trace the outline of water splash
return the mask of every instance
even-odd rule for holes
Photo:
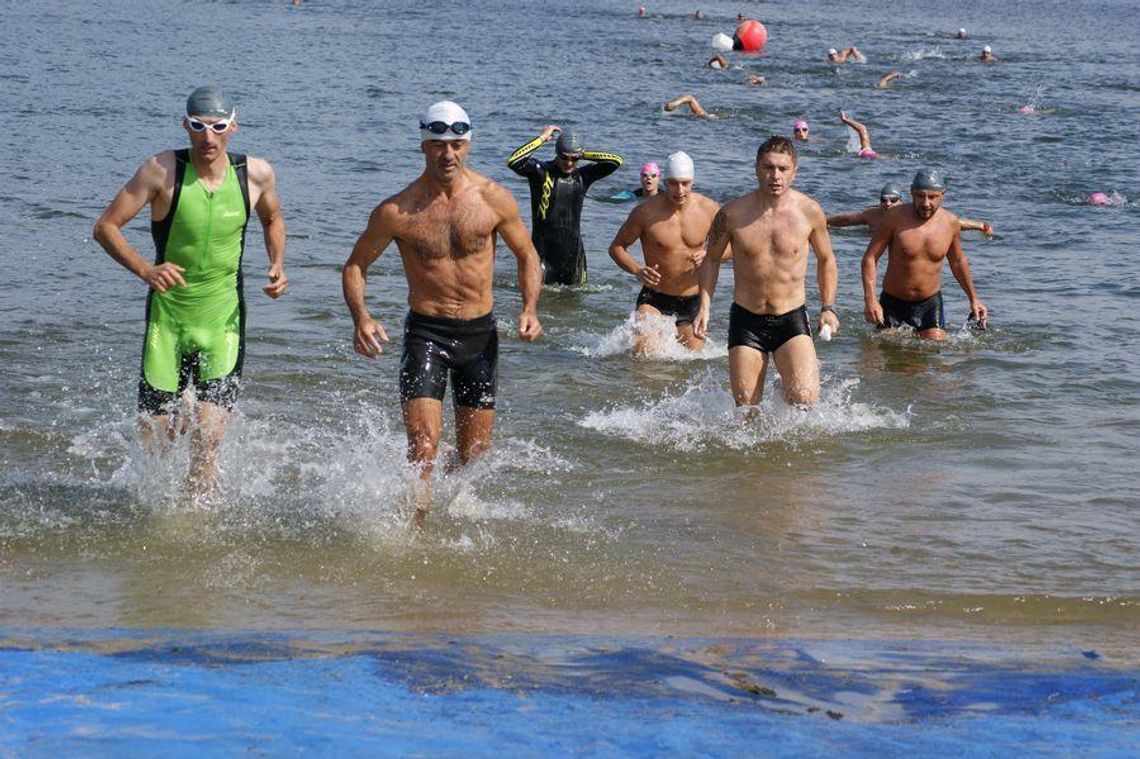
[[[699,361],[727,357],[727,345],[710,339],[700,351],[689,350],[676,340],[676,324],[671,316],[645,314],[639,321],[636,312],[630,314],[625,321],[605,335],[582,333],[575,336],[576,344],[570,349],[592,358],[602,358],[631,353],[639,335],[645,338],[648,350],[639,357],[648,359],[674,361]]]
[[[945,59],[945,55],[939,45],[932,48],[921,47],[915,50],[907,51],[900,56],[900,60],[904,62],[911,63],[927,59]]]

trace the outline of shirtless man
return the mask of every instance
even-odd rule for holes
[[[442,402],[450,373],[456,419],[457,451],[460,463],[468,463],[490,448],[494,418],[498,340],[493,313],[492,285],[495,235],[501,237],[517,259],[522,308],[517,321],[520,339],[533,342],[542,330],[536,311],[542,280],[540,261],[511,194],[504,187],[465,167],[471,144],[471,122],[463,108],[448,100],[433,104],[420,119],[421,150],[425,157],[425,171],[407,187],[378,205],[371,213],[367,227],[357,241],[342,273],[343,295],[355,322],[354,349],[365,357],[377,358],[388,338],[382,326],[372,318],[364,302],[367,269],[394,240],[401,258],[408,285],[408,304],[399,386],[408,443],[408,460],[417,466],[425,486],[433,469],[441,434]],[[417,504],[416,523],[422,523],[428,503],[426,486]]]
[[[921,169],[915,175],[911,188],[912,204],[896,206],[884,216],[863,257],[862,272],[866,320],[881,329],[912,326],[921,338],[940,340],[946,338],[941,289],[942,261],[948,260],[952,272],[970,301],[970,315],[981,328],[985,327],[988,311],[974,289],[968,261],[962,250],[958,217],[941,206],[945,193],[945,186],[939,173],[930,169]],[[881,295],[876,300],[875,291],[878,259],[889,249],[888,262]]]
[[[772,136],[760,146],[755,159],[759,188],[726,204],[715,216],[709,238],[707,254],[698,273],[700,304],[694,323],[694,334],[703,340],[707,335],[710,308],[717,281],[722,253],[731,243],[735,268],[735,288],[729,323],[729,371],[732,394],[737,406],[755,406],[760,403],[769,354],[773,356],[786,401],[800,405],[815,403],[819,395],[819,371],[806,308],[806,281],[809,244],[816,255],[821,308],[819,323],[836,333],[839,325],[835,309],[837,270],[823,211],[815,200],[791,188],[798,164],[794,144],[785,137]]]
[[[843,213],[828,216],[827,223],[829,227],[845,227],[863,225],[869,227],[872,236],[877,232],[879,224],[886,212],[901,202],[901,189],[897,183],[891,182],[883,186],[880,195],[880,202],[878,206],[869,207],[861,211]],[[959,218],[960,229],[964,231],[981,231],[988,237],[993,237],[993,227],[986,221]]]
[[[181,395],[192,385],[196,395],[186,490],[193,499],[206,494],[216,486],[218,457],[228,420],[237,399],[245,346],[245,307],[241,273],[245,233],[252,209],[260,220],[269,261],[268,282],[261,289],[275,300],[288,290],[284,266],[286,235],[273,167],[264,159],[226,152],[230,139],[238,130],[235,104],[215,86],[197,87],[188,98],[182,124],[189,138],[189,149],[161,151],[144,162],[95,223],[93,236],[112,258],[147,284],[147,324],[138,389],[141,434],[148,444],[161,450],[176,434]],[[126,240],[122,230],[148,204],[156,255],[153,265]]]
[[[833,64],[837,64],[846,63],[849,59],[861,63],[865,62],[866,58],[855,46],[850,46],[840,51],[834,48],[828,49],[827,62]]]
[[[637,299],[637,313],[639,323],[646,315],[669,316],[675,319],[677,340],[692,351],[702,349],[705,340],[693,334],[692,324],[699,305],[697,270],[704,258],[706,238],[719,205],[711,199],[693,191],[694,167],[691,158],[685,152],[677,152],[669,156],[666,168],[665,192],[648,200],[633,210],[618,231],[609,249],[610,256],[621,268],[644,283]],[[634,354],[643,354],[651,348],[648,335],[639,330],[633,348]],[[640,239],[645,265],[640,265],[629,255],[628,248]]]
[[[671,112],[682,106],[687,106],[694,117],[701,118],[709,118],[709,113],[692,94],[686,94],[665,103],[663,109],[667,112]]]

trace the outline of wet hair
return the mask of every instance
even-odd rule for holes
[[[792,157],[793,165],[798,165],[798,155],[793,142],[787,137],[774,135],[770,137],[762,143],[758,149],[756,156],[756,162],[759,163],[763,154],[768,153],[783,153],[788,154]]]

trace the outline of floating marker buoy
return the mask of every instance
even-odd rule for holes
[[[767,29],[756,19],[744,19],[736,28],[733,41],[733,48],[747,52],[760,52],[767,42]]]
[[[712,44],[712,49],[719,51],[729,51],[733,50],[733,39],[724,33],[717,33],[713,39]]]

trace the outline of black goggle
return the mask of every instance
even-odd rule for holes
[[[896,203],[901,202],[901,198],[896,196],[884,196],[879,199],[883,203],[892,204]]]
[[[434,121],[430,123],[420,123],[420,128],[428,130],[431,134],[442,135],[449,130],[457,136],[461,136],[467,134],[471,129],[471,125],[466,122],[459,121],[449,124],[443,121]]]

